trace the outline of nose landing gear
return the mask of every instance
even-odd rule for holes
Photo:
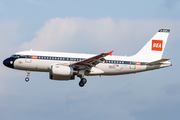
[[[26,82],[29,82],[29,79],[30,73],[31,72],[27,71],[27,77],[25,79]]]
[[[29,77],[26,77],[25,80],[27,83],[29,81]]]

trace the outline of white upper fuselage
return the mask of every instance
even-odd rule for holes
[[[96,55],[92,54],[85,54],[71,53],[55,52],[35,51],[23,51],[21,52],[20,52],[13,54],[19,56],[17,57],[19,58],[14,61],[14,69],[25,70],[32,71],[47,72],[51,72],[51,66],[54,65],[58,64],[68,66],[79,61],[90,58]],[[109,56],[105,57],[106,60],[102,63],[100,63],[94,67],[92,67],[91,72],[85,75],[116,75],[133,73],[145,71],[154,69],[158,69],[158,68],[170,66],[171,64],[170,62],[166,62],[162,64],[154,65],[149,65],[145,64],[149,61],[139,61],[132,56],[133,57],[121,56]],[[26,57],[28,56],[32,56],[30,58]]]

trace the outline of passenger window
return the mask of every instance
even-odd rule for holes
[[[25,58],[25,56],[24,55],[20,55],[20,58]]]
[[[27,55],[26,58],[31,58],[31,56],[29,55]]]

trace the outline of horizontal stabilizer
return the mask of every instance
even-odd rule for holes
[[[169,60],[171,58],[165,58],[167,59],[163,59],[155,61],[148,63],[148,65],[153,65],[165,62]]]

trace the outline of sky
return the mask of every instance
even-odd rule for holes
[[[98,54],[114,50],[114,55],[130,56],[138,52],[160,28],[171,29],[164,54],[162,58],[170,58],[173,66],[157,70],[134,74],[118,76],[102,76],[86,77],[88,81],[86,85],[82,88],[78,87],[79,77],[71,81],[54,81],[49,79],[49,74],[45,73],[31,72],[30,76],[30,80],[27,84],[24,80],[26,76],[26,72],[7,68],[1,64],[0,67],[0,119],[13,120],[17,119],[20,120],[37,120],[42,119],[46,120],[53,119],[80,120],[78,119],[91,120],[146,120],[157,120],[161,119],[166,120],[179,120],[180,114],[180,81],[179,68],[178,64],[180,60],[179,54],[180,22],[180,0],[153,0],[149,1],[141,0],[132,1],[128,0],[65,0],[0,0],[0,52],[1,54],[0,59],[3,63],[4,59],[19,51],[30,50],[34,50],[63,52],[86,53]]]

